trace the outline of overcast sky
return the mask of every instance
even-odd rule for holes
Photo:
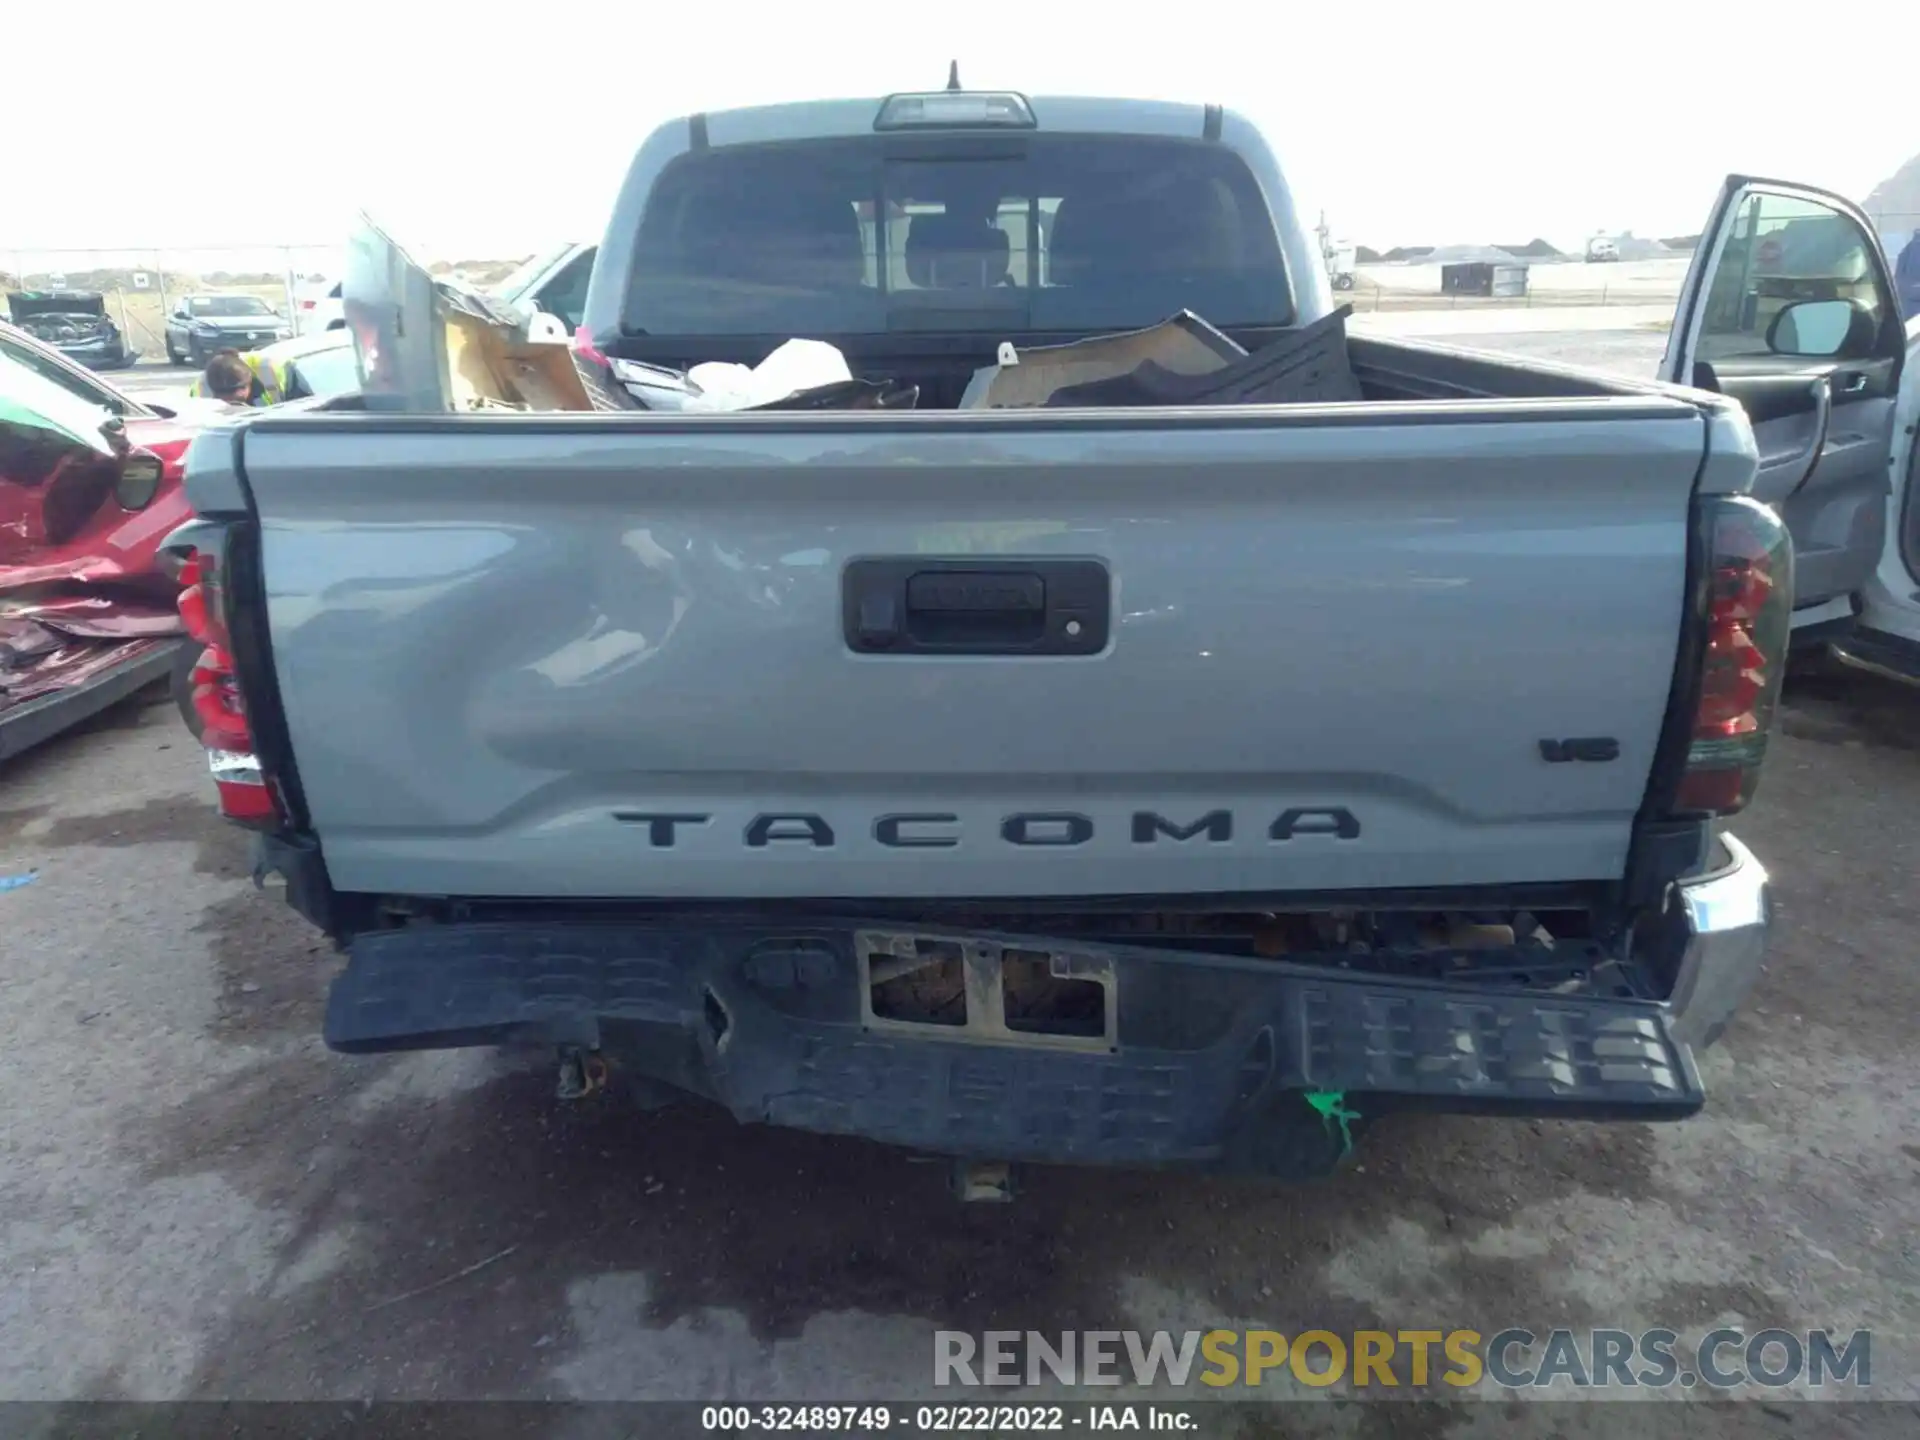
[[[1318,5],[977,0],[921,5],[604,4],[497,7],[435,7],[437,18],[404,1],[143,6],[103,44],[77,10],[28,0],[0,28],[6,161],[0,187],[0,262],[45,248],[333,242],[363,205],[428,259],[521,254],[557,238],[594,238],[631,150],[661,118],[742,104],[940,86],[954,57],[968,87],[1216,101],[1245,112],[1265,128],[1297,188],[1345,235],[1367,244],[1520,242],[1539,234],[1566,248],[1600,228],[1656,235],[1697,231],[1722,175],[1734,169],[1820,184],[1858,198],[1920,148],[1912,59],[1920,50],[1916,0],[1853,0],[1839,37],[1801,9],[1717,0],[1599,3]]]

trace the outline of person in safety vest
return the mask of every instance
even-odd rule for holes
[[[235,405],[257,407],[275,404],[280,400],[278,376],[272,362],[263,362],[258,352],[241,353],[232,349],[223,349],[212,356],[201,376],[191,388],[191,393],[200,396],[211,396]]]

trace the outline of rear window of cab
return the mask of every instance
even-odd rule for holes
[[[1292,318],[1287,276],[1266,198],[1242,158],[1216,143],[1154,137],[1029,135],[982,144],[902,146],[896,137],[879,136],[708,149],[681,156],[665,169],[647,197],[627,291],[627,328],[653,336],[984,330],[1058,331],[1150,326],[1184,307],[1228,328],[1286,325]]]

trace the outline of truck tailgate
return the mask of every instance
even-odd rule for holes
[[[260,421],[243,430],[238,462],[258,518],[273,660],[310,823],[338,888],[391,893],[563,897],[970,897],[1262,892],[1618,878],[1665,715],[1683,621],[1690,504],[1708,429],[1682,400],[1654,395],[1591,401],[1258,412],[699,417],[318,417]],[[983,558],[1016,593],[1051,560],[1080,560],[1109,605],[1108,634],[1086,654],[946,653],[864,648],[850,635],[849,562],[892,559],[900,575]],[[215,509],[222,476],[200,476],[195,502]],[[950,598],[958,614],[994,586],[961,586]]]

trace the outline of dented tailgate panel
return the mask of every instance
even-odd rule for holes
[[[1228,892],[1617,878],[1665,712],[1682,618],[1688,506],[1706,435],[1697,410],[1649,397],[1559,404],[1376,408],[1362,424],[1326,413],[1088,416],[718,417],[699,422],[351,418],[259,423],[245,432],[243,464],[260,519],[273,648],[295,759],[334,883],[348,890],[506,896],[901,897]],[[1097,651],[1051,655],[864,653],[850,640],[844,584],[850,562],[877,557],[991,561],[1008,573],[1052,559],[1094,560],[1109,575],[1108,632]],[[1607,744],[1547,754],[1541,744],[1578,738]]]

